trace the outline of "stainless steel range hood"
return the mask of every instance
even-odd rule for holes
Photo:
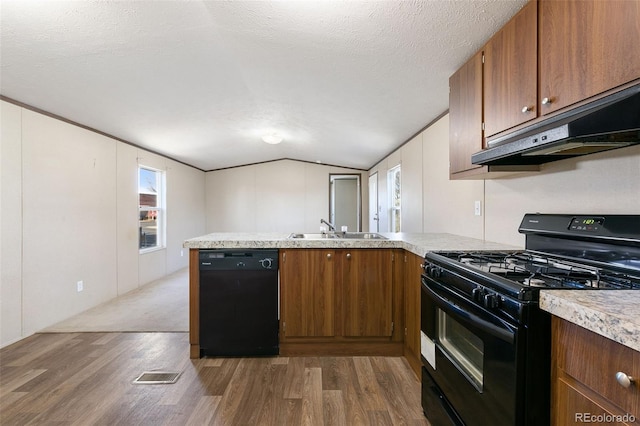
[[[563,159],[627,146],[640,143],[640,84],[638,84],[579,107],[490,141],[488,149],[472,154],[472,164],[513,166],[522,165],[535,165]]]

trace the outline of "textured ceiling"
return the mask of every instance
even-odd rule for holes
[[[448,77],[523,5],[527,0],[387,1],[9,1],[0,1],[0,95],[106,133],[207,171],[227,167],[285,158],[368,169],[448,109]],[[276,131],[285,138],[280,145],[267,145],[260,140],[263,134]]]

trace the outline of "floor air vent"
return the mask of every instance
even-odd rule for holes
[[[180,373],[176,372],[152,371],[147,371],[149,372],[144,372],[133,381],[134,384],[171,384],[175,383],[180,375]]]

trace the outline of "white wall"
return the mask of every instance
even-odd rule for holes
[[[66,317],[117,296],[116,241],[116,144],[102,136],[31,111],[23,109],[22,114],[23,253],[22,258],[23,330],[30,334]],[[84,292],[76,292],[76,283],[79,279],[84,281]]]
[[[11,342],[19,340],[22,336],[21,328],[22,318],[22,202],[22,187],[21,166],[22,162],[21,143],[22,135],[21,118],[22,108],[0,101],[0,277],[0,345],[4,346],[5,342]]]
[[[329,175],[343,173],[360,173],[355,170],[289,160],[276,161],[210,172],[206,173],[206,232],[318,232],[321,218],[329,220]],[[363,202],[363,218],[367,218],[368,210],[366,205],[367,195],[366,173],[361,173],[361,183]],[[365,219],[362,226],[366,226]]]
[[[423,180],[424,232],[445,232],[479,239],[483,239],[483,217],[474,215],[474,202],[478,200],[483,201],[484,181],[449,180],[449,116],[445,115],[423,132]]]
[[[2,121],[0,147],[1,180],[0,289],[0,345],[5,346],[55,323],[147,283],[151,280],[187,266],[188,255],[181,256],[182,240],[204,233],[204,172],[39,113],[2,101],[0,112]],[[167,248],[151,253],[138,255],[138,231],[137,170],[138,162],[167,171]],[[76,292],[76,281],[84,281],[84,291]]]
[[[424,216],[422,229],[418,229],[407,219],[409,230],[403,226],[404,232],[443,232],[519,246],[524,246],[524,238],[516,231],[524,214],[531,212],[551,213],[618,214],[640,214],[640,146],[632,147],[544,164],[539,172],[516,174],[505,178],[481,180],[449,180],[449,118],[447,114],[421,133],[422,143],[422,160],[420,165],[412,161],[419,149],[415,145],[418,136],[372,168],[368,174],[378,171],[380,178],[379,186],[380,192],[379,201],[383,206],[383,213],[389,208],[386,193],[386,171],[401,161],[402,167],[403,217],[417,217],[420,213]],[[482,201],[482,216],[474,216],[474,201]],[[422,212],[416,206],[414,197],[420,197]],[[423,181],[419,181],[417,169],[421,169]],[[422,184],[422,193],[418,194],[416,190]]]
[[[424,190],[423,185],[423,133],[421,133],[400,148],[401,158],[401,200],[402,204],[401,215],[401,227],[403,232],[423,232],[423,194]]]
[[[486,221],[485,234],[487,239],[512,244],[524,245],[524,237],[514,231],[519,225],[523,215],[529,213],[636,214],[640,214],[640,146],[636,146],[545,164],[540,172],[504,179],[486,181]]]

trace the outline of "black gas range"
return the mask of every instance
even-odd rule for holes
[[[434,424],[481,425],[530,425],[549,424],[550,380],[550,317],[538,307],[540,289],[569,289],[640,290],[640,215],[598,215],[526,214],[518,230],[526,235],[525,250],[508,252],[431,252],[426,254],[422,279],[422,313],[423,407],[426,415]]]

